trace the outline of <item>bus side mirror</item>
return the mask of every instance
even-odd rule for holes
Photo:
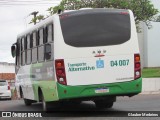
[[[16,45],[12,45],[11,48],[11,52],[13,59],[16,55]]]
[[[45,56],[46,60],[52,59],[51,58],[51,44],[46,44],[45,47]]]

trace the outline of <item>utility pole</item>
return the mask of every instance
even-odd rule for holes
[[[38,11],[35,11],[29,14],[34,16],[34,19],[36,19],[36,18],[37,13],[38,15]],[[36,20],[34,22],[34,26],[36,24]]]

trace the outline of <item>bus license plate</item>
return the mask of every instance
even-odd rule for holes
[[[107,88],[99,88],[95,90],[95,93],[105,93],[109,92],[109,89]]]

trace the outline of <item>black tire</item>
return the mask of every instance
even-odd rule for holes
[[[26,99],[24,97],[24,102],[26,106],[30,106],[32,104],[32,100]]]
[[[98,101],[94,101],[96,106],[96,108],[100,109],[111,108],[113,106],[113,102],[107,102],[104,100],[96,100]]]
[[[96,106],[96,108],[100,109],[104,109],[105,108],[105,104],[104,101],[100,100],[96,100],[98,101],[94,101]]]
[[[31,100],[24,98],[23,92],[21,90],[21,96],[23,99],[26,106],[30,106],[32,104],[32,100]]]
[[[105,106],[105,108],[112,108],[113,106],[113,102],[109,103],[108,102]]]
[[[45,101],[43,94],[41,95],[42,99],[41,97],[42,101],[42,108],[44,112],[48,112],[49,110],[49,103]]]
[[[83,102],[81,101],[72,101],[72,103],[70,104],[75,105],[79,105]]]
[[[63,106],[67,107],[71,107],[80,105],[81,103],[81,101],[62,101],[60,102],[59,102],[59,106],[62,106],[63,108]],[[58,103],[56,103],[57,105],[58,105]],[[55,106],[55,105],[54,104],[54,106]],[[57,106],[57,107],[58,107],[58,106]]]
[[[13,100],[10,98],[6,99],[9,100]]]

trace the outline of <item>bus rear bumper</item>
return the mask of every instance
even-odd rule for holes
[[[107,96],[105,97],[114,96],[128,96],[130,97],[135,95],[141,92],[142,86],[142,78],[140,78],[138,79],[126,82],[112,83],[107,84],[89,85],[71,86],[67,86],[57,83],[58,95],[60,100],[69,99],[84,98],[85,100],[86,96],[88,98],[100,97]]]

